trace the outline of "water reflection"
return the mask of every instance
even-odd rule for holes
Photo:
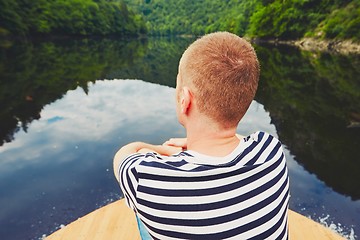
[[[359,172],[360,166],[360,128],[355,126],[360,122],[360,84],[358,76],[360,75],[360,56],[345,56],[322,54],[313,54],[296,51],[290,48],[284,49],[259,48],[259,56],[262,61],[262,81],[257,97],[258,101],[262,102],[270,113],[280,138],[289,148],[299,162],[309,171],[314,173],[337,191],[350,196],[354,199],[360,199],[360,189],[358,185],[360,178]]]
[[[0,204],[8,207],[0,209],[0,238],[11,239],[36,238],[120,196],[111,171],[111,159],[118,147],[130,141],[141,140],[160,143],[175,135],[184,136],[183,129],[177,124],[174,107],[174,87],[178,61],[183,50],[192,39],[168,39],[126,42],[107,39],[103,40],[69,40],[65,42],[45,42],[27,45],[17,45],[1,50],[0,60],[0,140],[0,191],[6,193],[0,196]],[[351,234],[352,228],[358,236],[360,208],[358,181],[359,183],[360,156],[358,151],[360,134],[356,127],[360,107],[359,66],[359,56],[338,56],[304,53],[291,48],[277,48],[256,46],[263,69],[258,93],[248,113],[239,126],[239,132],[245,134],[261,129],[278,136],[285,145],[291,177],[291,208],[310,216],[319,221],[329,215],[327,222],[341,223],[346,234]],[[105,79],[142,79],[147,82],[133,80],[94,80]]]
[[[74,89],[80,85],[86,93],[88,91],[87,83],[99,79],[103,79],[108,73],[125,67],[132,63],[135,59],[143,56],[146,50],[146,42],[134,41],[127,42],[107,39],[98,40],[84,39],[86,40],[48,41],[32,43],[17,42],[5,48],[0,48],[0,118],[1,122],[0,135],[0,146],[5,142],[13,141],[13,135],[21,128],[26,131],[28,124],[35,119],[39,119],[41,110],[44,106],[60,98],[70,89]]]
[[[0,209],[0,220],[2,227],[0,231],[0,236],[11,236],[18,239],[24,238],[28,235],[36,237],[29,226],[33,225],[37,234],[49,233],[61,224],[65,224],[94,209],[96,205],[105,201],[110,197],[117,198],[120,191],[114,180],[111,167],[112,158],[117,148],[127,142],[142,139],[160,143],[168,138],[170,133],[183,136],[183,130],[177,123],[174,105],[173,88],[132,80],[121,81],[99,81],[95,84],[90,84],[88,96],[81,88],[68,92],[62,99],[44,107],[41,113],[41,118],[30,125],[27,132],[19,131],[15,136],[15,140],[2,146],[1,150],[0,189],[8,194],[0,196],[0,204],[8,207]],[[11,232],[10,228],[14,225],[23,230]]]

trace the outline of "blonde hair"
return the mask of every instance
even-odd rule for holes
[[[180,62],[180,71],[183,84],[193,87],[193,93],[195,97],[199,111],[219,123],[229,125],[237,125],[246,112],[255,95],[258,83],[260,72],[260,66],[255,52],[250,43],[236,35],[226,32],[217,32],[204,36],[192,43],[184,53]]]

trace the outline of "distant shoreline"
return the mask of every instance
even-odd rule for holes
[[[360,55],[360,42],[356,42],[351,40],[343,40],[327,39],[323,40],[314,38],[304,38],[297,40],[266,39],[256,38],[250,38],[244,35],[244,38],[250,41],[257,43],[268,43],[276,45],[286,45],[295,46],[302,50],[314,52],[318,51],[322,52],[326,52],[345,55],[352,54]],[[15,36],[2,38],[0,33],[0,46],[4,46],[8,45],[8,41],[18,40],[45,39],[57,39],[62,38],[66,39],[71,38],[76,38],[80,39],[85,38],[110,38],[133,39],[141,39],[155,37],[150,35],[130,36],[117,36],[113,35],[101,36],[97,35],[81,36],[76,35],[54,36],[53,35],[47,36],[38,36],[26,38],[20,38]],[[183,38],[191,38],[196,37],[196,35],[188,34],[183,34],[181,35],[174,35]]]
[[[309,51],[317,51],[335,53],[347,55],[348,54],[360,54],[360,44],[350,40],[322,40],[314,38],[304,38],[299,40],[277,40],[279,39],[267,40],[255,39],[254,42],[267,42],[273,44],[279,44],[296,46],[302,50]]]
[[[294,42],[296,43],[295,44],[295,45],[304,50],[313,51],[326,51],[343,54],[360,54],[360,44],[354,42],[350,40],[319,40],[311,38],[305,38]]]

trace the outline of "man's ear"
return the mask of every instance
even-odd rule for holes
[[[189,88],[185,87],[182,88],[181,104],[181,112],[184,114],[188,114],[189,111],[192,104],[193,98],[192,94]]]

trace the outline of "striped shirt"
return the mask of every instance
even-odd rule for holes
[[[168,157],[159,155],[155,153],[129,155],[119,166],[120,185],[128,205],[134,210],[154,239],[288,239],[287,215],[289,196],[289,189],[288,172],[281,144],[275,137],[263,132],[257,132],[247,137],[242,139],[236,149],[226,157],[210,157],[190,150]]]

